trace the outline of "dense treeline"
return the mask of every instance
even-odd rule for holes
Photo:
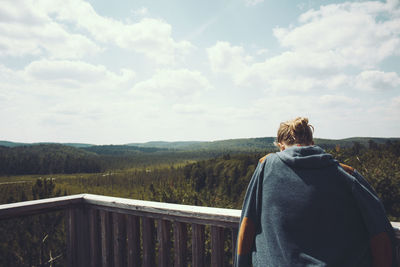
[[[181,152],[167,151],[166,149],[150,148],[144,148],[124,146],[95,146],[87,148],[77,148],[69,146],[57,144],[41,144],[37,145],[10,147],[0,146],[0,175],[42,174],[56,174],[64,173],[68,174],[75,173],[96,173],[111,169],[122,169],[132,167],[142,166],[166,163],[168,164],[193,158],[198,159],[213,156],[213,153],[189,152]]]
[[[119,169],[135,168],[149,166],[182,163],[218,157],[224,154],[253,153],[260,153],[268,149],[274,149],[272,137],[259,138],[237,139],[209,142],[152,142],[134,145],[110,145],[96,146],[81,144],[49,144],[19,145],[10,142],[0,141],[0,175],[41,174],[68,173],[93,173]],[[338,145],[344,148],[349,148],[349,143],[355,143],[361,146],[372,142],[378,147],[386,142],[397,142],[395,138],[388,139],[380,138],[350,138],[341,140],[315,139],[315,143],[326,149],[331,149]]]
[[[79,172],[86,173],[98,172],[102,171],[102,162],[98,155],[71,147],[57,144],[41,144],[30,146],[8,147],[0,146],[0,175],[40,174],[67,173],[75,173]]]
[[[355,142],[353,147],[345,149],[338,147],[331,152],[338,160],[355,168],[364,176],[376,191],[383,203],[387,212],[393,220],[400,221],[400,141],[393,142],[388,140],[385,144],[379,144],[371,140],[367,146],[360,145],[360,143]]]
[[[114,145],[86,147],[80,148],[57,144],[40,144],[36,145],[10,147],[0,146],[0,175],[44,174],[51,174],[92,173],[96,173],[111,170],[144,167],[158,165],[167,165],[211,158],[219,156],[227,152],[223,150],[205,150],[185,151],[162,148],[129,146],[118,146]],[[227,151],[233,153],[239,153],[236,151]]]
[[[192,151],[169,149],[164,148],[146,147],[129,146],[121,145],[123,146],[108,145],[106,146],[96,146],[84,148],[84,150],[96,153],[98,155],[102,165],[105,170],[111,170],[133,168],[160,165],[168,165],[196,160],[206,159],[218,156],[224,153],[224,151],[216,150],[198,150]]]
[[[84,150],[96,153],[96,154],[105,155],[115,155],[128,156],[133,154],[137,154],[140,152],[154,152],[161,151],[165,151],[169,150],[164,148],[146,147],[133,146],[119,145],[103,145],[99,146],[94,146],[83,148]]]

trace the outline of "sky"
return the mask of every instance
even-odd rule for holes
[[[5,0],[0,4],[0,140],[19,142],[73,142],[97,144],[121,144],[152,141],[207,141],[240,138],[275,136],[280,122],[300,116],[308,117],[315,130],[315,137],[336,139],[359,136],[376,137],[400,137],[400,0],[375,1],[225,0],[114,1],[104,0]]]

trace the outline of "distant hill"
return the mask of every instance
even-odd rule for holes
[[[39,145],[46,144],[59,144],[72,147],[79,148],[89,147],[93,146],[92,144],[78,143],[63,143],[47,142],[29,143],[25,143],[6,141],[0,141],[0,146],[12,147],[25,146]]]
[[[257,151],[275,148],[274,144],[275,138],[273,137],[262,137],[258,138],[251,138],[233,139],[213,141],[197,141],[175,142],[156,142],[138,143],[126,144],[130,146],[144,147],[163,148],[188,151],[205,150],[239,151]],[[337,139],[332,139],[314,138],[315,144],[325,148],[332,148],[338,145],[342,147],[351,147],[356,142],[364,146],[367,146],[371,140],[378,144],[382,144],[388,141],[400,141],[400,138],[386,138],[364,137],[351,137],[353,138]]]
[[[31,145],[32,144],[26,143],[20,143],[8,141],[0,141],[0,146],[10,147],[14,147],[27,145]]]
[[[93,152],[100,155],[130,155],[135,154],[135,155],[141,152],[149,153],[153,152],[162,151],[168,151],[168,149],[167,148],[157,147],[151,147],[126,145],[101,145],[99,146],[82,147],[82,149],[86,151]]]
[[[314,140],[316,145],[318,145],[325,148],[332,148],[338,145],[342,147],[350,147],[354,145],[354,143],[358,143],[364,146],[368,146],[370,141],[372,141],[378,144],[383,144],[389,141],[393,142],[398,141],[400,141],[400,138],[388,138],[368,137],[350,137],[352,138],[338,139],[329,139],[315,138]]]
[[[275,137],[263,137],[261,138],[249,138],[222,140],[209,142],[194,141],[190,142],[151,142],[139,144],[119,145],[95,145],[76,143],[59,144],[55,143],[35,143],[31,144],[0,141],[0,175],[38,174],[59,173],[97,172],[109,169],[119,169],[158,164],[166,164],[170,165],[176,163],[201,160],[225,156],[230,157],[230,155],[251,153],[260,155],[278,150],[273,144]],[[400,141],[400,138],[380,138],[355,137],[338,140],[316,138],[314,143],[326,149],[330,149],[339,146],[343,148],[353,147],[355,143],[367,147],[377,147],[377,144]]]
[[[191,146],[203,143],[206,143],[203,141],[177,141],[173,142],[161,141],[149,141],[151,142],[141,143],[132,143],[126,144],[127,146],[146,147],[160,148],[171,149],[186,149]]]
[[[131,145],[139,147],[144,147],[165,148],[169,149],[190,151],[195,150],[226,150],[241,151],[258,150],[273,147],[274,137],[263,137],[261,138],[251,138],[233,139],[213,141],[188,141],[166,142],[161,141],[155,142],[140,143],[136,143],[128,144],[129,146]]]
[[[60,144],[66,146],[77,148],[81,148],[99,154],[128,154],[138,152],[148,152],[169,151],[171,152],[176,150],[183,151],[233,151],[242,152],[253,151],[262,151],[275,148],[274,144],[275,138],[273,137],[261,137],[257,138],[246,138],[211,141],[176,141],[172,142],[160,141],[154,141],[143,143],[133,143],[118,145],[96,145],[81,143],[53,143],[49,142],[33,143],[21,143],[6,141],[0,141],[0,146],[12,147],[37,145],[46,144]],[[381,144],[391,141],[400,141],[400,138],[388,138],[366,137],[351,137],[353,138],[337,139],[332,139],[314,138],[315,144],[325,148],[332,148],[338,145],[342,147],[351,147],[356,142],[364,146],[368,146],[370,141]]]

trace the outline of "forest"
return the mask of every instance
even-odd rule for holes
[[[173,203],[240,209],[246,189],[259,159],[265,154],[276,151],[272,146],[254,147],[251,141],[245,142],[241,140],[239,145],[233,145],[231,140],[228,146],[216,149],[211,147],[199,149],[187,150],[174,147],[148,147],[135,145],[127,146],[94,146],[76,147],[57,144],[39,144],[30,146],[0,147],[0,204],[50,197],[83,193],[88,193]],[[50,261],[57,266],[65,265],[62,215],[55,213],[8,221],[0,221],[0,234],[4,237],[0,243],[0,266],[50,266]],[[368,180],[381,198],[388,215],[392,221],[400,221],[400,141],[395,139],[376,140],[368,139],[361,142],[352,140],[352,145],[328,142],[324,146],[338,161],[354,167]]]

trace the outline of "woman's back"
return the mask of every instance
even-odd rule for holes
[[[293,147],[267,157],[265,162],[262,191],[262,208],[260,216],[260,236],[256,238],[257,257],[253,258],[254,266],[278,266],[284,262],[283,266],[326,266],[365,266],[363,259],[370,256],[368,245],[368,233],[363,224],[362,216],[352,195],[351,189],[346,183],[346,174],[331,156],[318,147],[312,146],[305,147]],[[266,256],[260,254],[262,248],[266,248]],[[326,246],[327,239],[331,245]]]
[[[342,166],[328,154],[313,144],[313,126],[308,124],[308,118],[299,118],[281,123],[277,135],[277,145],[281,152],[271,154],[261,159],[249,184],[243,204],[237,247],[236,266],[269,266],[273,267],[284,266],[360,266],[367,267],[373,265],[383,267],[394,266],[393,249],[394,233],[379,199],[366,180],[352,168]]]

